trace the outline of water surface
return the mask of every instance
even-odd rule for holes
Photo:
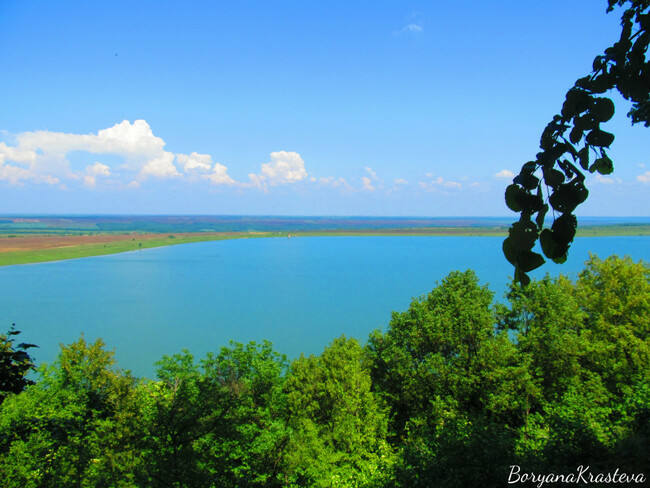
[[[154,361],[187,347],[198,358],[227,344],[230,339],[242,342],[271,340],[276,350],[294,358],[302,352],[316,355],[334,338],[343,334],[365,341],[370,331],[387,326],[392,310],[406,310],[412,298],[427,293],[452,270],[474,269],[482,282],[487,283],[500,300],[513,270],[503,257],[500,237],[416,237],[323,237],[247,239],[197,243],[74,260],[14,266],[0,268],[2,328],[6,330],[13,321],[22,332],[19,340],[33,342],[41,346],[34,355],[38,361],[52,362],[58,351],[58,344],[76,341],[82,332],[89,341],[101,336],[110,348],[115,348],[119,364],[139,375],[153,375]],[[603,258],[616,253],[650,261],[650,237],[599,237],[576,239],[568,261],[562,266],[551,263],[532,275],[578,273],[591,250]]]

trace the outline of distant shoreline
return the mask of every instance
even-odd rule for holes
[[[120,253],[158,247],[206,241],[252,238],[267,238],[347,236],[424,236],[493,237],[506,237],[509,228],[502,226],[474,226],[377,228],[312,229],[306,230],[291,229],[276,231],[182,232],[142,232],[135,230],[126,232],[110,231],[83,231],[58,228],[40,229],[15,229],[11,232],[0,229],[0,266],[49,262]],[[578,228],[577,237],[650,236],[650,224],[625,223],[612,225],[584,225]]]

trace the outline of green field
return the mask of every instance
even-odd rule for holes
[[[169,234],[162,235],[158,238],[140,239],[136,237],[131,240],[118,241],[106,243],[96,243],[48,249],[0,253],[0,266],[64,260],[134,251],[150,248],[198,242],[217,240],[258,237],[263,235],[245,233],[232,233],[230,234],[206,234],[202,236],[174,236],[170,238]],[[272,233],[264,234],[270,238]]]

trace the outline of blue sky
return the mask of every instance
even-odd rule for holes
[[[4,67],[0,81],[0,213],[207,214],[489,216],[509,215],[502,192],[523,163],[535,157],[542,129],[561,105],[573,81],[589,72],[593,58],[618,38],[620,12],[605,14],[606,2],[589,0],[505,1],[249,1],[0,1],[0,57]],[[616,171],[609,177],[587,177],[591,196],[578,215],[629,216],[650,214],[650,139],[648,129],[629,126],[627,103],[616,98],[617,115],[607,126],[617,137],[611,152]]]

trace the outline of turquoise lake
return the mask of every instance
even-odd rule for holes
[[[488,283],[497,300],[501,300],[513,271],[501,253],[502,238],[490,237],[324,237],[245,239],[188,244],[92,258],[0,268],[1,331],[16,323],[20,342],[33,342],[41,346],[32,353],[38,362],[50,362],[57,356],[58,344],[74,342],[82,332],[88,341],[101,336],[110,349],[115,348],[118,364],[139,376],[154,376],[154,364],[165,354],[174,354],[186,347],[199,359],[208,351],[217,351],[231,339],[240,342],[271,340],[275,349],[293,359],[301,353],[318,354],[333,339],[342,334],[364,340],[374,328],[386,328],[393,310],[406,310],[412,298],[427,293],[452,270],[474,269],[482,283]],[[567,274],[575,277],[591,251],[604,258],[612,254],[629,255],[635,260],[650,261],[650,237],[600,237],[577,239],[564,266],[548,263],[532,276]]]

